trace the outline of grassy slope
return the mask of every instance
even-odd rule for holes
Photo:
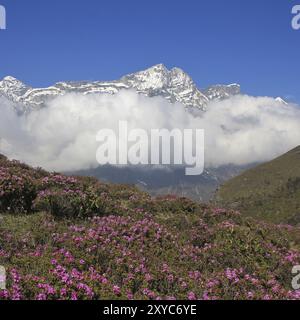
[[[300,262],[300,233],[298,228],[263,223],[240,215],[237,211],[221,209],[195,203],[187,199],[174,197],[152,198],[132,187],[102,184],[93,179],[54,175],[0,158],[0,209],[0,264],[6,267],[8,275],[8,290],[0,292],[0,299],[185,299],[300,299],[300,292],[293,292],[291,286],[291,268]]]
[[[247,215],[277,223],[290,223],[295,224],[300,223],[300,147],[292,150],[286,154],[268,163],[259,166],[248,171],[224,184],[218,192],[216,198],[219,203],[236,208]]]

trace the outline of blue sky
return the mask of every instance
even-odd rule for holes
[[[106,80],[115,79],[125,74],[145,68],[158,63],[163,63],[168,67],[178,66],[190,74],[200,88],[211,84],[237,82],[241,84],[243,92],[255,95],[281,96],[300,103],[300,87],[299,83],[300,67],[300,31],[296,31],[291,28],[291,12],[293,5],[300,4],[300,0],[186,0],[182,1],[170,0],[117,0],[113,1],[93,0],[78,1],[68,0],[0,0],[0,4],[6,6],[7,16],[7,31],[0,30],[0,78],[8,75],[12,75],[33,86],[46,86],[61,80]]]

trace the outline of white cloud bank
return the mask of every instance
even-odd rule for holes
[[[184,107],[179,104],[172,105],[162,98],[149,98],[131,91],[122,91],[115,95],[93,95],[85,96],[78,94],[70,94],[57,98],[48,104],[46,108],[21,116],[17,116],[10,102],[0,97],[0,152],[11,158],[15,158],[36,166],[41,166],[47,169],[62,171],[86,169],[97,166],[96,157],[96,151],[99,146],[95,138],[97,133],[100,129],[107,128],[117,130],[119,120],[127,120],[130,128],[139,128],[148,130],[160,128],[172,129],[177,128],[181,129],[190,128],[205,129],[205,157],[206,165],[217,167],[221,165],[231,164],[242,165],[269,160],[295,147],[300,145],[300,107],[293,105],[285,105],[272,98],[241,96],[236,96],[224,101],[210,103],[207,107],[208,111],[200,116],[196,117],[185,111]]]

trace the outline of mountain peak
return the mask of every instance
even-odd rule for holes
[[[7,76],[3,78],[1,82],[0,80],[0,85],[1,87],[18,89],[24,89],[29,87],[27,86],[21,81],[12,76]]]
[[[4,77],[2,81],[7,82],[16,82],[14,83],[18,82],[22,82],[20,81],[14,77],[12,76],[7,76],[5,77]]]
[[[167,72],[168,70],[168,69],[164,64],[160,63],[161,64],[157,64],[147,69],[146,72],[147,70],[151,71],[149,70],[160,71]]]
[[[122,78],[122,79],[127,80],[134,80],[135,84],[142,84],[143,88],[149,87],[153,89],[164,88],[168,87],[174,83],[183,83],[187,85],[193,85],[193,82],[189,75],[179,68],[175,67],[170,70],[162,63],[153,66],[144,70],[131,74]]]
[[[186,72],[182,69],[178,67],[173,67],[172,69],[168,69],[165,65],[161,63],[153,66],[143,71],[139,71],[142,73],[147,72],[153,72],[160,73],[166,76],[170,76],[173,77],[175,76],[186,77],[190,78]]]
[[[277,97],[275,100],[280,103],[285,105],[289,105],[288,104],[285,100],[280,97]]]
[[[19,80],[11,76],[5,76],[1,82],[0,80],[0,96],[2,95],[12,100],[13,101],[19,101],[19,97],[25,94],[29,89],[29,87]]]

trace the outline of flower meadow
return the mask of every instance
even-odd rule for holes
[[[293,290],[291,286],[293,265],[300,264],[300,228],[284,225],[274,225],[241,216],[239,212],[196,203],[184,198],[178,198],[173,196],[153,198],[131,186],[104,184],[92,178],[70,177],[33,168],[0,156],[0,264],[7,269],[7,289],[0,291],[0,300],[61,300],[122,299],[173,300],[260,299],[264,300],[283,299],[300,299],[300,291]]]

